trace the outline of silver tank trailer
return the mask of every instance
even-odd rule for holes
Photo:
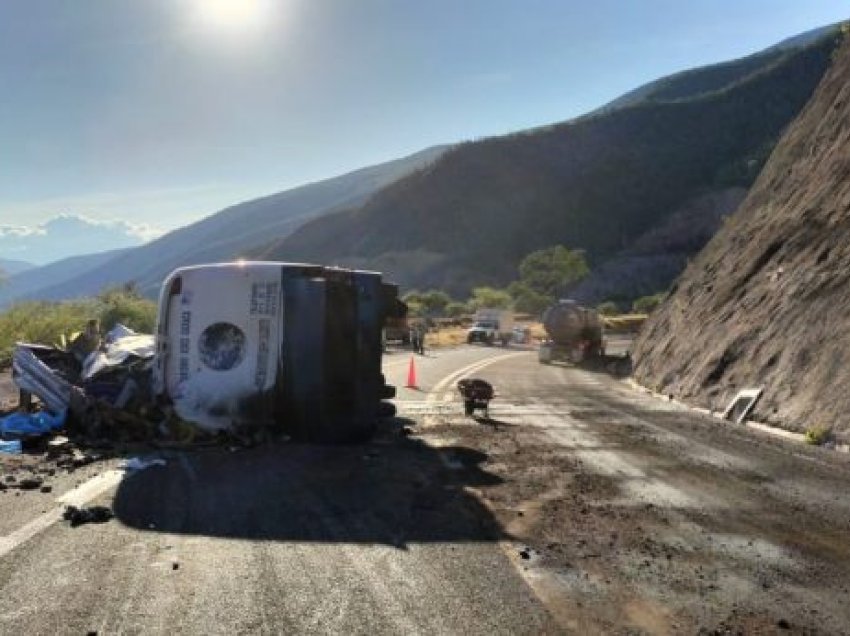
[[[564,361],[576,363],[602,354],[603,344],[603,326],[600,316],[595,310],[582,306],[571,300],[560,300],[545,311],[542,318],[544,328],[548,337],[541,345],[539,351],[539,362],[546,364],[556,361]]]

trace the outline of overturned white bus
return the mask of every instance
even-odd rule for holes
[[[397,301],[397,287],[384,283],[379,273],[279,262],[239,262],[185,267],[175,271],[164,281],[159,301],[153,386],[156,398],[173,404],[178,416],[208,431],[270,426],[299,440],[341,442],[366,438],[373,432],[377,416],[389,409],[380,400],[394,396],[394,389],[385,385],[381,369],[382,343],[381,333],[385,320],[405,307]]]

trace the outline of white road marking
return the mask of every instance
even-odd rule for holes
[[[116,486],[124,478],[125,471],[116,469],[109,470],[94,477],[64,494],[56,500],[60,503],[68,505],[80,506],[84,505],[109,489]]]
[[[0,557],[4,556],[22,544],[45,530],[61,518],[65,505],[82,506],[118,484],[124,476],[124,472],[120,470],[111,470],[98,475],[56,499],[61,505],[41,515],[12,533],[0,538]]]
[[[426,402],[436,402],[438,398],[439,393],[445,390],[453,382],[493,364],[503,361],[507,359],[528,354],[526,351],[500,355],[470,364],[446,376],[433,387],[426,398]],[[453,396],[448,393],[448,398],[443,401],[450,401]]]

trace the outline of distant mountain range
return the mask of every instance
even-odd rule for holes
[[[409,156],[229,207],[200,221],[169,233],[140,247],[103,254],[94,254],[66,259],[11,278],[7,285],[0,287],[0,304],[31,298],[54,300],[95,294],[106,287],[134,281],[144,293],[154,296],[162,279],[175,268],[183,265],[230,260],[247,255],[248,251],[268,242],[270,237],[285,237],[300,225],[315,217],[362,204],[370,195],[407,174],[431,163],[447,150],[447,145],[427,149]]]
[[[36,266],[26,261],[0,258],[0,276],[6,277],[17,274],[32,268]]]
[[[594,112],[571,121],[489,139],[427,149],[415,155],[231,207],[142,246],[113,253],[76,258],[65,266],[41,268],[16,275],[0,291],[0,304],[23,298],[56,299],[94,294],[107,286],[134,280],[146,294],[154,295],[163,277],[177,266],[243,257],[321,262],[382,270],[406,287],[442,287],[460,296],[477,284],[504,284],[514,277],[518,261],[529,251],[556,243],[585,250],[597,277],[584,287],[588,299],[623,298],[665,287],[744,196],[785,127],[803,107],[829,65],[838,29],[829,26],[791,39],[746,58],[675,74],[638,88]]]
[[[0,225],[0,254],[28,263],[39,265],[47,264],[70,257],[121,248],[142,246],[146,237],[152,235],[152,229],[144,225],[135,225],[123,220],[105,220],[90,218],[84,215],[67,213],[58,213],[36,225],[30,226],[20,226]]]

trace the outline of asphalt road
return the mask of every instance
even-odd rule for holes
[[[510,633],[690,633],[707,630],[849,632],[850,504],[846,495],[850,466],[845,456],[796,446],[719,423],[637,393],[610,377],[569,368],[539,366],[533,352],[464,347],[415,357],[417,388],[399,388],[399,417],[367,446],[315,447],[284,443],[240,450],[216,448],[186,453],[159,453],[168,464],[125,475],[115,459],[96,463],[69,474],[42,475],[52,492],[0,490],[0,633]],[[497,387],[490,422],[465,419],[453,383],[465,376],[485,377]],[[113,506],[115,520],[72,528],[58,519],[66,502]],[[384,360],[389,383],[407,383],[411,355],[394,353]],[[4,458],[4,471],[20,479],[27,471]]]
[[[5,490],[0,500],[0,632],[5,633],[372,633],[540,633],[558,629],[549,613],[517,573],[498,544],[498,530],[487,511],[464,491],[437,451],[390,430],[369,445],[354,447],[316,447],[282,444],[232,452],[224,449],[165,455],[166,463],[123,478],[115,460],[93,464],[70,474],[45,477],[53,492]],[[422,390],[463,365],[491,356],[491,350],[459,350],[418,360]],[[116,520],[73,528],[58,520],[63,505],[67,502],[112,505]],[[385,373],[392,378],[408,357],[388,356]],[[21,479],[25,470],[11,471],[10,460],[4,460],[5,470]],[[481,470],[471,481],[485,484],[489,476]]]

